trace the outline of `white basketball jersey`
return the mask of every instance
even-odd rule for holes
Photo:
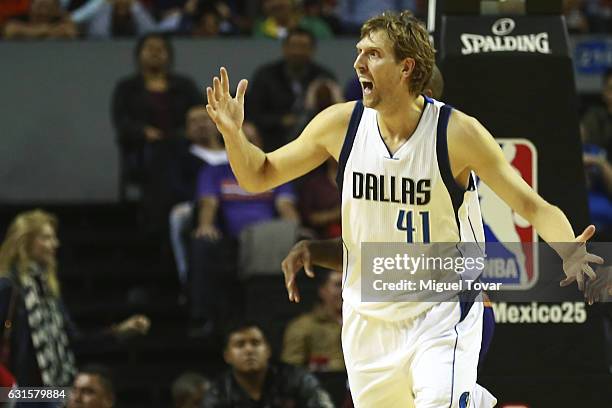
[[[344,245],[343,298],[353,308],[360,313],[382,319],[393,321],[411,318],[430,308],[434,304],[423,302],[361,302],[361,244],[365,242],[447,243],[470,242],[484,242],[484,233],[473,173],[467,190],[458,185],[452,176],[448,156],[446,130],[452,107],[426,97],[421,117],[414,133],[394,154],[390,153],[380,133],[376,110],[363,107],[362,101],[358,101],[353,112],[339,161],[338,183],[342,199],[342,236]]]

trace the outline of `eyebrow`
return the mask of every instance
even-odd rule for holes
[[[371,45],[361,46],[360,48],[359,44],[356,44],[355,48],[358,50],[374,50],[382,52],[383,51],[381,47]]]

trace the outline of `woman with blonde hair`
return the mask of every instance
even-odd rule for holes
[[[135,315],[119,324],[90,336],[84,336],[72,322],[63,304],[56,272],[56,251],[59,245],[56,232],[58,222],[54,216],[42,210],[35,210],[19,214],[10,225],[0,249],[0,320],[2,335],[0,339],[0,364],[5,364],[21,386],[69,386],[76,371],[71,342],[105,338],[111,339],[130,333],[147,333],[150,321],[145,316]]]

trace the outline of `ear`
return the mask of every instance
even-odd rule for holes
[[[225,362],[229,365],[231,365],[228,351],[227,346],[225,349],[224,347],[223,357]]]
[[[401,62],[402,66],[402,77],[406,79],[408,79],[411,75],[414,69],[415,65],[415,60],[412,58],[406,58]]]

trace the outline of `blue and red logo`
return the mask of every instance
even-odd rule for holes
[[[485,282],[502,283],[502,289],[527,290],[537,283],[538,271],[537,234],[535,230],[528,222],[515,212],[484,183],[480,180],[478,190],[486,240],[487,266],[481,279]],[[537,191],[537,152],[534,145],[528,139],[497,139],[507,160],[511,163],[514,170],[520,174],[527,184]]]

